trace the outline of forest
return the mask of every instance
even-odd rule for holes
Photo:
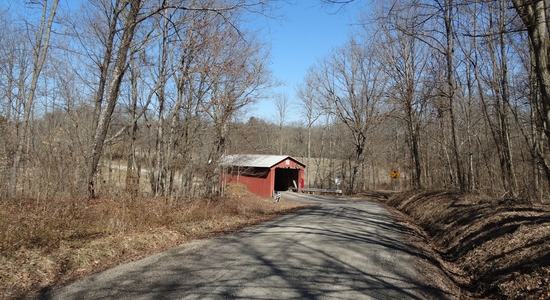
[[[223,155],[239,153],[288,154],[307,164],[306,186],[330,189],[338,177],[346,195],[372,190],[441,189],[478,193],[503,198],[523,198],[538,204],[548,202],[550,178],[550,91],[548,1],[502,0],[483,1],[441,0],[372,1],[365,9],[346,43],[318,58],[296,90],[301,121],[288,122],[289,98],[271,93],[279,80],[270,74],[270,44],[251,23],[258,17],[277,18],[277,9],[288,2],[272,0],[231,1],[203,0],[91,0],[70,6],[59,0],[10,1],[0,7],[0,128],[0,199],[92,199],[98,197],[162,197],[173,201],[210,198],[222,194],[219,163]],[[278,109],[275,121],[245,116],[244,111],[253,104],[268,98],[275,102]],[[388,174],[393,171],[401,172],[397,186]],[[318,1],[332,6],[352,1]]]

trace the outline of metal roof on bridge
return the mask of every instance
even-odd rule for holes
[[[259,167],[270,168],[275,165],[289,158],[300,164],[305,167],[305,164],[287,155],[274,155],[252,154],[235,154],[233,155],[227,155],[222,157],[221,161],[222,165],[238,166],[243,167]]]

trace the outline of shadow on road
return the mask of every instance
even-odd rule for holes
[[[448,294],[423,282],[411,263],[412,257],[421,255],[421,251],[417,251],[402,241],[401,236],[410,229],[398,225],[387,211],[377,204],[361,201],[338,201],[316,196],[307,196],[303,199],[315,204],[311,207],[291,215],[223,237],[186,244],[163,253],[95,275],[60,292],[43,294],[39,299],[94,299],[101,298],[152,299],[172,299],[177,298],[200,299],[210,298],[249,299],[440,299],[451,298]]]

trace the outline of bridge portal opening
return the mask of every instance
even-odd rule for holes
[[[277,191],[287,191],[298,187],[298,182],[299,171],[298,169],[284,168],[275,168],[275,178],[274,189]]]

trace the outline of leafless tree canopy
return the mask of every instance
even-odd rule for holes
[[[289,4],[273,0],[229,1],[207,0],[87,0],[79,7],[67,7],[64,1],[43,0],[2,7],[0,25],[4,29],[0,39],[0,197],[31,198],[39,201],[60,198],[89,198],[108,195],[131,197],[152,196],[173,201],[197,197],[209,197],[220,193],[220,158],[229,153],[289,154],[307,163],[306,186],[324,188],[342,188],[347,194],[376,189],[453,189],[485,193],[502,197],[522,197],[540,201],[548,198],[550,177],[550,85],[548,1],[518,0],[478,1],[449,0],[381,1],[365,3],[365,11],[346,42],[317,60],[295,91],[300,104],[291,106],[293,95],[274,96],[270,88],[276,84],[269,71],[269,44],[247,23],[254,15],[273,16],[277,6]],[[242,119],[242,112],[262,98],[277,104],[276,122],[250,117]],[[318,1],[327,5],[345,6],[353,1]],[[288,119],[289,111],[301,111],[299,121]],[[392,171],[400,172],[399,180],[389,178]]]
[[[347,44],[321,59],[311,68],[299,89],[299,96],[306,107],[312,106],[334,117],[327,125],[334,130],[345,128],[347,151],[330,159],[330,168],[313,163],[332,177],[345,178],[350,192],[382,187],[385,180],[379,181],[381,173],[385,178],[394,169],[406,177],[396,182],[415,188],[449,188],[464,191],[480,191],[503,197],[513,196],[540,199],[547,196],[550,180],[549,164],[548,111],[548,31],[547,25],[548,1],[475,1],[443,0],[439,1],[376,1],[363,16],[361,29],[355,31]],[[307,157],[322,156],[322,147],[308,147]],[[354,1],[323,1],[329,5],[344,6]],[[349,161],[338,170],[332,165],[335,161]],[[395,181],[389,181],[390,188],[395,188]],[[357,60],[359,52],[365,59]],[[343,69],[349,70],[345,77]]]
[[[267,68],[268,48],[244,24],[251,14],[271,15],[276,1],[149,1],[145,0],[87,1],[80,7],[58,7],[58,0],[43,0],[9,8],[1,15],[7,32],[15,32],[1,40],[2,62],[2,158],[2,196],[47,198],[83,194],[83,186],[89,198],[121,189],[135,196],[148,187],[154,196],[175,195],[179,197],[216,192],[216,167],[208,167],[207,161],[215,161],[224,153],[228,126],[239,110],[263,97],[272,82]],[[19,13],[32,15],[28,22],[19,18]]]

